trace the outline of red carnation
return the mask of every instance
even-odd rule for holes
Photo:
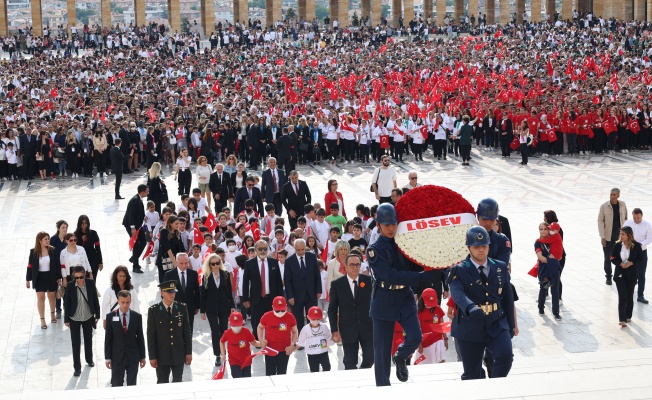
[[[411,190],[400,198],[395,208],[397,213],[398,222],[456,214],[465,213],[470,213],[475,214],[474,208],[463,196],[456,192],[445,187],[433,185],[426,185],[421,187]]]

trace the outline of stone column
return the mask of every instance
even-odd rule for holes
[[[332,24],[335,19],[338,19],[339,8],[339,4],[338,0],[330,0],[330,24],[329,30],[332,26]]]
[[[546,0],[546,12],[548,15],[550,19],[549,20],[550,23],[554,23],[554,16],[556,12],[556,4],[555,0]],[[597,0],[594,0],[594,4]],[[600,1],[602,1],[602,0],[598,0]]]
[[[304,20],[305,20],[306,10],[306,0],[298,0],[297,3],[297,13],[298,19],[299,21]]]
[[[399,20],[402,15],[402,1],[400,0],[392,0],[392,26],[397,27],[399,26]]]
[[[593,0],[592,10],[593,12],[594,17],[594,21],[600,16],[605,16],[605,4],[604,0]]]
[[[234,22],[243,22],[248,23],[248,0],[234,0]]]
[[[495,22],[495,0],[485,0],[486,15],[487,21],[487,25],[493,25]]]
[[[479,12],[478,0],[468,0],[468,14],[469,18],[474,17],[475,17],[476,23],[477,23]]]
[[[634,0],[633,5],[633,19],[637,21],[645,21],[646,19],[646,0]]]
[[[436,0],[436,10],[437,26],[443,26],[444,24],[444,20],[446,16],[446,1],[444,0]]]
[[[201,16],[201,21],[205,37],[209,37],[211,33],[215,30],[214,4],[213,0],[200,0]]]
[[[631,20],[634,18],[634,5],[632,1],[628,1],[622,0],[624,1],[615,1],[612,5],[612,7],[617,8],[621,13],[620,19]]]
[[[375,27],[376,25],[380,24],[382,13],[382,7],[381,0],[371,0],[371,26]]]
[[[277,20],[282,20],[282,15],[281,0],[266,0],[266,26],[273,26]],[[246,0],[240,0],[240,14],[242,14],[242,3],[248,4]],[[243,15],[240,15],[241,20]]]
[[[34,36],[43,36],[42,15],[41,0],[32,0],[31,3],[32,25],[33,32],[32,32]]]
[[[102,27],[105,28],[110,28],[111,26],[111,19],[110,0],[101,0],[101,15]]]
[[[523,14],[525,10],[525,0],[516,0],[516,11],[515,9],[517,25],[518,24],[522,24],[523,22]]]
[[[0,0],[0,36],[4,37],[8,36],[8,27],[7,4],[7,0]]]
[[[432,19],[433,15],[433,0],[423,0],[424,9],[423,7],[424,20],[427,21],[428,19]],[[648,0],[651,1],[652,1],[652,0]]]
[[[72,27],[76,25],[77,20],[76,15],[76,1],[74,0],[67,0],[67,28],[69,35]]]
[[[652,0],[647,0],[647,6],[646,10],[647,12],[646,18],[647,16],[647,21],[652,21]],[[5,8],[5,12],[6,14],[6,10]]]
[[[415,20],[414,13],[414,0],[404,0],[404,26],[408,27],[410,22],[414,20]],[[644,0],[640,0],[638,1],[642,1]]]
[[[541,0],[531,0],[531,17],[530,21],[536,23],[541,22]]]
[[[573,1],[571,0],[562,0],[562,4],[561,19],[565,21],[570,20],[572,20],[573,6]]]
[[[576,3],[576,8],[578,12],[583,13],[588,11],[589,5],[589,1],[587,0],[577,0]],[[629,1],[631,0],[627,0]]]
[[[305,0],[305,20],[310,21],[311,21],[315,18],[316,14],[315,7],[315,0]]]
[[[145,0],[134,0],[135,20],[135,24],[139,27],[147,25],[146,20],[146,15]],[[213,19],[214,21],[214,16]]]
[[[464,15],[464,0],[454,0],[454,9],[455,13],[454,17],[455,21],[459,24],[462,16]]]
[[[338,9],[338,15],[339,27],[344,28],[350,26],[351,22],[349,16],[348,0],[341,0]],[[282,0],[281,0],[276,0],[280,9]]]
[[[181,30],[180,9],[180,5],[179,0],[168,0],[168,19],[172,35],[176,32],[180,32]]]
[[[509,24],[511,20],[510,9],[510,1],[508,0],[499,0],[500,14],[500,25],[505,25]]]

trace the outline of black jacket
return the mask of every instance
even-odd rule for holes
[[[222,179],[221,183],[217,172],[215,172],[210,175],[209,182],[209,188],[213,196],[216,194],[220,194],[220,201],[225,202],[227,199],[232,197],[232,186],[230,174],[222,171]]]
[[[95,280],[86,278],[85,280],[86,294],[86,298],[83,297],[75,282],[72,282],[67,285],[63,300],[64,300],[64,314],[65,312],[64,322],[69,323],[77,310],[78,301],[87,301],[89,306],[92,318],[97,319],[101,318],[100,309],[99,298],[98,298]]]
[[[246,185],[242,187],[235,192],[234,203],[234,214],[232,215],[237,215],[245,209],[245,202],[248,198],[248,189]],[[264,210],[261,192],[257,187],[253,187],[252,189],[252,197],[251,197],[255,204],[253,209],[260,215],[264,215],[265,211]]]
[[[198,272],[191,269],[186,269],[186,286],[185,290],[182,288],[179,269],[175,268],[166,272],[164,277],[165,281],[174,280],[178,282],[177,286],[178,290],[175,297],[175,301],[186,304],[189,312],[189,318],[192,318],[196,309],[198,309],[200,305],[200,293],[198,281]]]
[[[31,281],[34,289],[36,289],[36,282],[38,281],[39,265],[39,261],[40,255],[35,254],[33,249],[29,252],[28,264],[26,274],[26,281]],[[52,246],[49,251],[50,263],[50,270],[54,272],[54,276],[51,275],[52,279],[57,280],[62,279],[62,274],[61,270],[59,253]]]
[[[369,340],[373,338],[373,324],[369,314],[372,288],[372,281],[370,277],[360,274],[358,277],[358,298],[354,299],[353,294],[346,275],[335,280],[331,284],[328,314],[332,332],[339,332],[344,343],[358,342],[358,339]]]
[[[114,311],[106,315],[107,322],[105,334],[104,351],[106,360],[110,360],[114,365],[126,358],[128,364],[136,364],[142,359],[146,358],[142,315],[132,310],[129,311],[129,316],[128,327],[125,335],[120,316],[119,308]],[[118,321],[113,319],[118,316]]]
[[[257,258],[246,261],[243,275],[243,288],[242,301],[250,301],[252,307],[259,304],[261,297],[261,281],[260,270],[258,264],[258,256]],[[283,295],[283,284],[279,266],[277,261],[268,256],[265,260],[269,273],[267,277],[269,284],[269,294],[270,298]]]
[[[301,305],[307,300],[316,302],[318,299],[317,294],[321,294],[322,288],[321,277],[316,255],[312,253],[306,252],[304,257],[305,271],[301,271],[299,257],[295,254],[290,257],[286,260],[284,274],[284,281],[286,292],[286,298],[295,300],[295,304]]]
[[[281,193],[281,199],[284,207],[289,214],[289,210],[294,210],[299,215],[304,215],[304,206],[311,203],[311,194],[308,186],[305,181],[298,180],[298,184],[299,188],[298,193],[298,197],[295,191],[294,186],[291,181],[286,182]]]
[[[149,189],[148,200],[155,201],[153,202],[157,204],[161,204],[168,201],[168,195],[166,186],[164,181],[158,176],[153,179],[148,178],[147,185]]]
[[[129,158],[129,156],[123,154],[118,147],[112,147],[109,153],[111,164],[111,169],[114,173],[123,171],[123,161]]]
[[[145,216],[145,208],[142,200],[138,193],[129,200],[127,208],[125,214],[123,218],[122,225],[129,229],[133,225],[137,230],[143,225]]]
[[[637,275],[637,269],[641,262],[643,256],[641,244],[637,242],[634,242],[634,246],[630,250],[628,260],[634,264],[628,268],[624,269],[620,265],[623,261],[620,254],[622,249],[622,243],[615,243],[612,250],[611,261],[614,266],[615,266],[613,274],[614,279],[620,278],[624,275],[630,278],[636,279]]]
[[[204,282],[200,287],[200,311],[202,314],[207,313],[230,313],[231,309],[235,309],[231,280],[229,274],[225,271],[220,270],[220,284],[219,289],[216,285],[215,280],[212,275],[208,279],[204,278]]]
[[[274,190],[274,180],[272,174],[271,169],[268,168],[267,170],[263,171],[262,175],[261,188],[261,192],[263,193],[265,202],[269,203],[273,203],[275,191]],[[277,185],[280,196],[280,194],[287,179],[285,173],[282,169],[276,168],[277,172],[278,180]]]
[[[90,266],[96,267],[100,264],[103,264],[103,259],[101,250],[100,245],[100,240],[97,232],[93,230],[89,230],[86,235],[85,241],[83,238],[84,234],[80,231],[75,231],[75,235],[77,239],[77,244],[81,246],[85,249]]]

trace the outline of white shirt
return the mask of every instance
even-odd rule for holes
[[[635,223],[633,219],[628,219],[622,226],[628,226],[632,228],[635,240],[641,244],[643,251],[647,250],[647,246],[652,242],[652,225],[647,221],[643,220],[638,224]]]
[[[377,190],[380,197],[390,197],[391,195],[392,189],[394,189],[394,183],[396,180],[396,172],[393,167],[389,166],[386,170],[380,167],[375,170],[372,179],[372,183],[377,183]]]
[[[267,296],[270,292],[269,287],[269,276],[270,278],[269,269],[269,261],[266,257],[265,262],[265,292]],[[262,270],[262,261],[264,261],[259,258],[261,257],[256,257],[258,263],[259,271],[260,273]]]
[[[476,263],[471,257],[470,259],[472,263],[478,271],[480,274],[480,268],[479,270],[480,264]],[[486,276],[489,277],[489,269],[488,265],[484,265],[483,271]]]
[[[105,291],[104,295],[101,297],[102,301],[102,319],[105,320],[107,314],[120,308],[116,304],[118,301],[114,290],[109,286]],[[131,302],[130,309],[134,311],[139,312],[139,305],[138,294],[135,288],[130,290],[131,298]],[[129,320],[129,314],[127,319]]]
[[[356,286],[353,281],[354,281],[347,273],[347,279],[349,283],[350,288],[354,298],[355,300],[355,286]],[[359,275],[356,281],[358,285],[360,284]]]

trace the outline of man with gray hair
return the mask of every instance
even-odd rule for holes
[[[296,239],[294,243],[295,253],[285,261],[284,281],[286,292],[286,297],[297,322],[297,328],[300,332],[305,324],[305,318],[310,308],[318,305],[318,300],[321,296],[322,288],[321,277],[316,255],[313,253],[306,252],[306,244],[304,239]]]
[[[417,171],[413,170],[411,170],[408,175],[408,179],[409,179],[408,183],[402,188],[403,190],[403,194],[412,189],[414,189],[422,186],[422,184],[418,183],[417,180],[418,176],[417,175]]]
[[[190,264],[190,260],[188,254],[181,252],[176,255],[177,267],[165,273],[164,281],[175,281],[179,282],[175,298],[175,301],[186,304],[188,311],[188,317],[192,336],[194,325],[194,316],[199,313],[200,299],[200,295],[198,279],[198,272],[189,268]]]
[[[604,268],[607,285],[612,285],[612,274],[611,257],[613,246],[618,239],[620,230],[627,218],[627,208],[625,203],[619,200],[620,192],[619,188],[613,188],[610,193],[610,199],[600,206],[598,218],[598,228],[604,255]]]

